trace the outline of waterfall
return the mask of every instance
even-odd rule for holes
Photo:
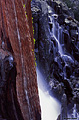
[[[61,48],[60,42],[62,35],[61,37],[62,33],[62,28],[60,27],[58,22],[56,21],[58,16],[55,14],[53,14],[52,17],[53,24],[52,35],[58,44],[58,49],[61,56],[64,54],[63,51],[62,46]]]
[[[60,43],[62,36],[62,29],[59,25],[59,22],[58,24],[56,20],[58,16],[55,14],[51,15],[53,16],[49,16],[49,26],[51,24],[52,27],[53,25],[52,30],[52,32],[50,29],[50,32],[51,36],[55,39],[58,45],[58,49],[61,56],[64,54],[63,51],[62,47],[61,47]]]
[[[72,114],[70,111],[70,115],[69,113],[68,118],[75,120],[79,120],[79,112],[77,110],[77,105],[75,103],[72,109]]]
[[[76,108],[76,104],[74,104],[73,111],[73,118],[77,118],[77,113]]]
[[[58,46],[55,45],[55,47],[59,48],[57,49],[60,54],[60,56],[64,61],[65,65],[64,70],[64,78],[68,77],[66,75],[66,64],[67,66],[69,62],[70,65],[70,63],[74,64],[74,60],[71,56],[71,55],[66,52],[68,51],[64,51],[64,48],[63,50],[62,45],[64,45],[64,35],[63,34],[64,32],[68,34],[69,35],[68,29],[67,31],[64,27],[65,26],[59,25],[58,20],[58,15],[56,14],[51,14],[53,15],[49,16],[52,26],[52,32],[50,29],[50,34],[53,41],[57,43]],[[69,116],[69,120],[70,119],[76,120],[75,119],[79,120],[79,113],[78,113],[76,108],[76,104],[74,104],[73,110],[71,114],[73,114]],[[67,118],[68,113],[66,113],[66,111],[65,107],[62,107],[61,110],[63,108],[62,113],[61,111],[62,114],[60,116],[61,118],[59,119],[64,120],[62,119],[62,115],[63,117]],[[78,29],[78,41],[79,39],[79,27]],[[50,120],[54,120],[57,118],[52,118],[54,119],[50,119]],[[40,89],[39,88],[39,93],[41,93]],[[65,103],[64,106],[65,106],[66,103],[64,101],[63,103]],[[57,58],[57,56],[54,57]],[[55,105],[55,104],[53,101],[54,105]]]
[[[75,103],[73,109],[72,117],[74,120],[77,119],[75,120],[79,120],[79,113],[77,111],[76,105]]]
[[[55,98],[51,97],[47,88],[46,84],[42,75],[38,69],[37,70],[37,75],[38,85],[39,95],[41,108],[42,114],[42,120],[56,120],[58,116],[60,113],[60,109],[61,107],[59,103]]]
[[[79,26],[78,28],[78,41],[79,39]]]
[[[63,56],[63,54],[64,54],[61,46],[59,42],[55,36],[53,34],[53,36],[58,44],[58,47],[60,55]]]
[[[60,54],[60,56],[64,59],[66,59],[72,62],[73,64],[74,61],[71,56],[70,56],[66,54],[64,54],[64,49],[63,51],[62,45],[64,44],[63,35],[63,29],[59,24],[57,21],[58,17],[58,15],[57,14],[54,14],[50,16],[49,14],[50,21],[49,24],[51,23],[52,27],[52,32],[50,29],[50,33],[51,37],[53,37],[57,43],[58,45],[58,50]],[[65,30],[66,33],[69,33],[67,32],[69,31]]]

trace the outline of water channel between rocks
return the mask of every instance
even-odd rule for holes
[[[43,77],[40,71],[37,69],[37,74],[38,88],[40,101],[41,111],[42,115],[40,116],[42,116],[42,120],[56,120],[59,114],[60,114],[61,106],[59,102],[52,96],[50,96],[49,91],[48,89],[47,91],[47,87]]]

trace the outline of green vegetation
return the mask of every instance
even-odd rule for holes
[[[28,18],[27,15],[26,13],[26,18]]]
[[[23,6],[25,9],[25,4]]]
[[[35,39],[33,37],[34,43],[35,45]]]
[[[36,66],[37,66],[36,61],[34,50],[32,49],[33,54],[34,53],[35,65]],[[25,12],[26,18],[28,18],[26,10]],[[33,30],[33,36],[34,34],[34,27],[32,25]],[[34,44],[35,46],[35,38],[33,38]],[[23,7],[25,8],[26,5],[24,3]],[[32,23],[33,25],[33,16],[32,18]],[[32,1],[33,0],[31,0],[31,1]]]
[[[35,52],[34,54],[35,62],[35,66],[37,66],[36,61]],[[32,25],[33,31],[33,36],[34,34],[34,29],[33,25]],[[33,39],[34,43],[35,46],[35,41],[36,41],[34,37]],[[32,18],[32,24],[33,24],[33,16]],[[34,52],[33,48],[32,51]]]

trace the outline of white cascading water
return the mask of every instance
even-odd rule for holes
[[[74,104],[73,111],[73,115],[72,113],[73,117],[73,118],[77,118],[77,113],[76,108],[76,104]]]
[[[73,111],[72,115],[73,119],[79,120],[79,113],[78,113],[76,108],[76,104],[74,104]]]
[[[74,120],[79,120],[79,114],[76,107],[76,104],[74,104],[72,111],[72,113],[68,115],[68,118],[70,118]]]
[[[61,46],[59,42],[55,36],[53,34],[53,36],[58,44],[58,47],[60,55],[63,56],[63,51]]]
[[[49,91],[47,89],[46,84],[42,75],[38,69],[37,70],[37,75],[38,85],[39,95],[41,108],[42,116],[42,120],[56,120],[58,116],[60,113],[61,106],[59,102],[54,98],[50,96]]]
[[[55,34],[56,33],[56,29],[57,29],[53,19],[55,18],[52,19],[53,25],[52,34],[54,35],[52,35],[58,44],[58,46],[59,52],[62,57],[63,53],[64,55],[63,50],[60,44],[59,40],[60,34],[61,34],[63,33],[59,33],[60,31],[59,30],[60,26],[59,28],[59,23],[56,24],[58,24],[58,39]],[[54,15],[55,15],[55,14],[54,13]],[[54,16],[53,15],[53,17],[54,17]]]
[[[55,37],[54,38],[58,44],[58,49],[61,56],[61,57],[65,57],[63,58],[68,59],[72,62],[74,62],[72,58],[70,58],[72,57],[65,54],[64,53],[63,48],[62,50],[62,45],[60,44],[60,40],[62,44],[63,42],[62,38],[63,39],[62,33],[63,31],[61,26],[59,26],[59,23],[55,21],[54,16],[57,17],[56,13],[55,15],[54,13],[51,18],[50,16],[51,19],[50,20],[53,25],[51,36]],[[56,31],[58,33],[58,35],[56,35]],[[57,29],[58,30],[56,30],[56,29]],[[58,37],[57,38],[57,36],[58,36]]]
[[[78,28],[78,41],[79,39],[79,26]]]

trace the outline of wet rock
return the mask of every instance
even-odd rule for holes
[[[66,66],[66,76],[69,80],[71,73],[71,68],[68,66]]]
[[[5,56],[5,57],[3,60],[0,55],[0,115],[2,116],[3,120],[4,118],[8,120],[11,118],[13,120],[17,118],[21,120],[23,120],[23,119],[19,105],[18,100],[17,102],[16,91],[16,77],[17,73],[16,70],[16,66],[15,66],[16,64],[14,62],[12,54],[11,56]],[[14,110],[14,106],[16,111],[17,110],[18,110],[17,112],[15,111]],[[14,105],[13,103],[14,101]]]
[[[64,81],[63,79],[65,93],[66,93],[68,102],[70,102],[71,98],[73,97],[72,88],[69,81],[66,79]]]
[[[52,90],[55,94],[55,97],[60,96],[60,98],[62,94],[65,93],[67,98],[67,105],[77,100],[77,104],[78,102],[78,98],[76,94],[77,93],[78,95],[78,93],[77,89],[75,93],[74,89],[78,86],[75,79],[77,79],[79,72],[79,62],[79,55],[78,36],[79,38],[78,29],[78,23],[74,18],[74,16],[70,9],[63,3],[58,0],[52,1],[54,0],[48,1],[39,0],[37,1],[35,0],[36,5],[38,1],[38,5],[35,7],[40,9],[39,12],[33,13],[33,16],[38,16],[38,17],[34,23],[35,29],[35,33],[34,35],[36,39],[36,51],[38,48],[38,52],[36,52],[37,58],[37,62],[41,69],[43,69],[43,72],[47,79],[46,79],[51,88],[51,92]],[[63,52],[59,52],[61,48]],[[43,7],[44,5],[44,9]],[[65,117],[67,117],[66,115]],[[61,98],[60,99],[61,101]]]
[[[33,17],[33,21],[34,23],[38,22],[40,11],[41,13],[41,4],[38,2],[33,2],[32,0],[31,5],[31,9]],[[34,28],[35,28],[35,27],[34,26]]]
[[[72,49],[74,58],[78,61],[79,61],[79,50],[74,41],[72,41],[71,44]]]
[[[34,19],[33,20],[35,21],[33,25],[34,25],[34,28],[35,32],[34,36],[36,40],[36,44],[35,46],[36,50],[38,47],[38,51],[41,51],[39,52],[38,53],[37,62],[40,64],[39,67],[43,67],[44,69],[48,69],[49,71],[49,63],[47,62],[49,58],[49,54],[50,50],[49,51],[50,47],[50,41],[49,43],[50,39],[49,27],[48,20],[48,14],[49,10],[48,12],[48,6],[45,0],[44,2],[43,0],[42,1],[38,0],[39,1],[35,1],[35,3],[34,7],[36,7],[40,9],[39,14],[37,11],[35,14],[33,10],[32,12],[33,14],[32,15]],[[39,16],[36,18],[38,18],[37,22],[34,16]],[[48,72],[44,70],[44,74],[46,72]],[[30,8],[33,9],[33,7]]]
[[[61,15],[58,15],[58,21],[60,25],[63,25],[65,20],[65,16],[63,14],[59,14]]]
[[[61,102],[62,106],[61,104],[61,111],[60,120],[64,120],[62,119],[67,118],[67,99],[66,94],[63,94]]]

